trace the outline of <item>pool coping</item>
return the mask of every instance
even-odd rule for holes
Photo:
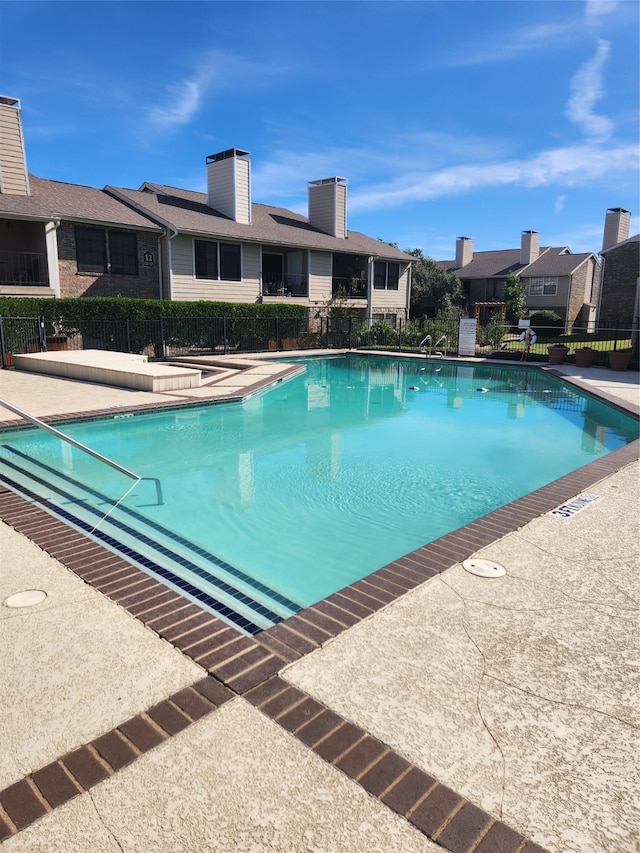
[[[233,697],[240,696],[411,823],[433,841],[456,853],[489,851],[497,846],[506,853],[535,853],[543,849],[465,799],[367,733],[280,677],[281,670],[436,576],[640,458],[640,438],[408,554],[259,634],[247,636],[142,571],[6,488],[0,486],[0,519],[22,534],[207,671],[208,676],[0,791],[0,842],[102,780]],[[558,371],[549,373],[638,418],[639,407],[590,388]],[[221,399],[135,406],[130,411],[145,411],[229,401]],[[85,419],[82,412],[45,418],[46,422]],[[111,409],[89,414],[94,418],[114,415]],[[15,421],[0,423],[0,428],[15,428],[19,425]]]

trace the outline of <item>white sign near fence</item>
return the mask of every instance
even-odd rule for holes
[[[459,332],[459,336],[458,355],[463,356],[475,356],[477,321],[476,319],[464,319],[460,319]]]

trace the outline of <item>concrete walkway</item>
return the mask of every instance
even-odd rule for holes
[[[284,669],[279,675],[531,841],[492,847],[474,842],[473,850],[512,853],[627,853],[638,849],[638,672],[636,659],[639,597],[638,462],[589,489],[600,498],[569,519],[543,515],[477,554],[505,566],[505,576],[483,580],[455,565]],[[339,853],[443,850],[414,826],[239,695],[202,717],[148,751],[141,750],[119,770],[56,809],[26,777],[141,714],[155,731],[148,709],[172,696],[184,696],[207,675],[204,670],[20,534],[0,522],[0,644],[2,655],[0,790],[27,784],[43,815],[15,833],[16,802],[0,801],[0,834],[7,852],[197,851],[335,851]],[[39,415],[165,402],[167,397],[0,370],[0,396]],[[561,367],[594,390],[639,405],[638,374],[589,369],[582,378],[574,366]],[[20,608],[5,606],[12,594],[41,589],[48,595],[42,603]],[[88,752],[98,766],[103,759],[92,746]]]

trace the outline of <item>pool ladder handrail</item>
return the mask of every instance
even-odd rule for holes
[[[140,481],[150,481],[155,484],[157,505],[163,505],[162,487],[159,478],[143,477],[133,472],[116,462],[90,448],[23,410],[5,400],[0,398],[0,405],[16,414],[40,428],[54,435],[60,439],[104,463],[123,474],[135,480],[134,486]]]
[[[436,342],[434,345],[435,352],[435,356],[442,358],[444,358],[444,355],[442,351],[437,350],[438,345],[444,341],[445,343],[444,349],[446,354],[447,344],[446,345],[447,340],[447,335],[442,335]]]
[[[432,337],[429,333],[419,342],[419,351],[424,351],[427,358],[431,358],[433,354],[437,357],[444,358],[444,353],[436,348],[443,341],[445,341],[445,345],[444,349],[446,354],[447,345],[446,347],[447,335],[442,335],[433,345],[432,341]],[[430,343],[428,353],[423,347],[428,340]]]
[[[432,345],[432,336],[428,333],[420,342],[418,346],[420,351],[424,351],[423,348],[426,342],[428,341],[430,342],[429,351],[428,353],[425,351],[426,358],[431,356],[432,348],[431,343]]]

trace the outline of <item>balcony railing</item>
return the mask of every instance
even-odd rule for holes
[[[306,297],[308,297],[309,291],[309,280],[307,275],[301,274],[262,274],[262,292],[263,296]]]
[[[45,253],[4,251],[0,251],[0,285],[34,286],[48,286],[48,281],[46,257]]]
[[[332,293],[333,297],[340,297],[351,299],[367,299],[368,289],[366,278],[362,279],[339,277],[333,277],[332,282]]]

